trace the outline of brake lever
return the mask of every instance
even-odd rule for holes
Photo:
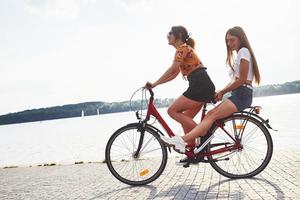
[[[138,111],[136,111],[136,117],[139,121],[141,118],[139,115]]]

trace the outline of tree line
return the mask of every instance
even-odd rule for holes
[[[138,100],[134,101],[128,101],[108,103],[109,102],[88,102],[75,104],[71,104],[62,106],[58,106],[46,108],[27,110],[21,112],[11,113],[4,115],[0,115],[0,125],[19,123],[48,120],[55,119],[75,117],[80,117],[83,113],[85,117],[86,116],[111,113],[124,112],[134,110],[146,109],[147,105],[145,101]],[[287,94],[296,93],[300,93],[300,81],[295,81],[282,84],[276,84],[257,87],[254,88],[254,97],[266,96]],[[157,108],[167,107],[175,100],[171,98],[167,98],[165,99],[155,99],[155,104]]]
[[[11,113],[4,115],[0,116],[0,125],[19,123],[57,119],[75,117],[96,115],[99,114],[104,114],[111,113],[124,112],[132,110],[134,111],[147,108],[147,101],[135,100],[137,101],[112,102],[114,103],[100,102],[88,102],[76,104],[71,104],[62,106],[58,106],[46,108],[27,110],[21,112]],[[155,99],[155,104],[157,108],[167,107],[174,100],[169,98],[167,99]]]

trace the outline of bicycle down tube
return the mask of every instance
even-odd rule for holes
[[[151,115],[155,117],[163,127],[166,131],[170,137],[176,136],[175,135],[171,129],[161,116],[154,105],[153,100],[153,95],[154,95],[152,91],[152,90],[149,89],[149,91],[151,95],[148,107],[148,109],[146,117],[146,121],[149,120]]]

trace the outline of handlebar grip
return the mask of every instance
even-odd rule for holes
[[[139,121],[141,118],[139,115],[139,112],[137,110],[136,112],[135,115],[136,113],[136,117]]]

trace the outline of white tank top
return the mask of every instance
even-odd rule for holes
[[[233,67],[233,71],[230,67],[229,71],[229,75],[233,81],[234,80],[237,78],[239,78],[240,72],[240,63],[241,59],[244,59],[248,61],[249,63],[249,67],[248,71],[247,80],[252,82],[254,77],[253,68],[252,60],[251,55],[248,49],[244,47],[238,51],[237,56],[234,62]]]

